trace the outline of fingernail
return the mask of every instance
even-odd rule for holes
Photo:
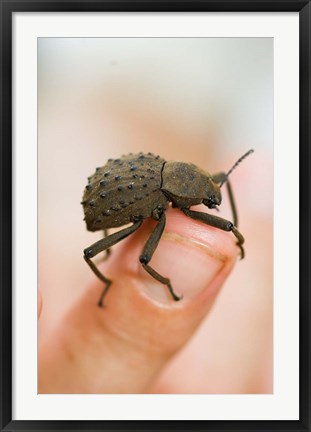
[[[150,265],[153,268],[160,274],[170,279],[171,284],[176,295],[183,296],[183,299],[190,299],[198,295],[202,291],[208,287],[226,263],[227,257],[210,246],[193,239],[188,238],[176,233],[169,232],[164,234],[158,247],[152,258]],[[152,298],[163,303],[172,303],[172,296],[167,286],[157,281],[142,268],[140,269],[140,278],[143,283],[144,291]]]

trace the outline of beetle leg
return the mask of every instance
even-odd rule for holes
[[[227,177],[226,173],[222,172],[221,172],[212,176],[213,181],[218,184],[224,181],[225,181],[228,193],[233,219],[233,224],[236,228],[238,225],[238,220],[237,211],[233,194],[231,185],[229,180]]]
[[[102,261],[106,261],[110,255],[111,253],[111,249],[109,246],[109,248],[105,250],[105,255],[102,259]],[[103,238],[109,237],[108,236],[108,229],[104,229],[103,232]]]
[[[164,277],[158,273],[151,267],[148,265],[157,247],[161,237],[164,230],[166,219],[164,211],[160,217],[160,218],[158,223],[148,239],[144,247],[141,255],[139,259],[144,269],[154,278],[158,281],[167,286],[174,300],[177,301],[183,297],[175,294],[169,279]]]
[[[143,221],[139,220],[132,225],[118,232],[112,234],[98,241],[89,247],[84,250],[84,258],[87,263],[99,279],[105,283],[105,286],[99,299],[98,306],[103,307],[103,300],[112,282],[111,280],[106,277],[100,272],[95,264],[90,260],[99,253],[108,249],[131,234],[138,229],[141,225]]]
[[[209,214],[204,212],[193,211],[186,208],[181,209],[184,213],[184,214],[192,218],[192,219],[200,221],[206,224],[220,229],[226,231],[231,231],[235,236],[237,240],[237,245],[241,251],[241,259],[243,259],[245,255],[243,247],[244,239],[242,235],[237,229],[232,222],[214,215]]]
[[[84,255],[84,258],[87,263],[89,266],[100,280],[105,283],[105,286],[102,292],[98,302],[98,306],[101,307],[103,306],[103,300],[112,282],[111,280],[106,277],[100,272],[95,264],[88,258]]]

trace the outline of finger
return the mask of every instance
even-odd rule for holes
[[[232,235],[190,219],[177,210],[168,210],[167,215],[167,226],[164,234],[150,264],[162,275],[170,278],[175,292],[183,295],[183,299],[177,302],[173,300],[166,286],[161,284],[144,271],[139,262],[139,256],[148,237],[154,227],[154,222],[146,222],[141,229],[122,243],[113,254],[107,263],[99,267],[113,282],[105,300],[105,308],[98,308],[97,303],[103,287],[102,283],[95,280],[64,318],[50,339],[45,341],[40,350],[39,377],[39,393],[143,393],[152,382],[171,356],[184,346],[208,312],[216,298],[220,288],[232,269],[239,252]]]

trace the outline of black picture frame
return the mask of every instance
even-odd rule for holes
[[[310,252],[310,127],[311,61],[310,52],[311,40],[310,36],[311,8],[310,1],[296,0],[224,0],[178,1],[108,0],[88,1],[82,0],[66,1],[25,0],[21,1],[0,0],[1,38],[1,147],[1,251],[1,289],[0,293],[1,303],[1,386],[1,431],[8,431],[85,430],[89,431],[106,430],[205,430],[212,431],[249,430],[263,431],[282,430],[311,431],[310,413],[311,403],[310,394],[311,386],[310,363]],[[79,12],[77,11],[155,12],[299,12],[299,35],[300,101],[299,105],[300,115],[299,135],[300,187],[299,195],[300,205],[299,249],[300,253],[300,292],[299,296],[300,314],[300,333],[299,340],[300,372],[299,385],[300,409],[299,420],[295,421],[79,421],[12,421],[12,215],[12,13],[17,12]]]

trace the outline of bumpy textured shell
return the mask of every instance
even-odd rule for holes
[[[146,154],[140,153],[138,154],[130,154],[117,159],[109,159],[107,163],[102,167],[97,168],[94,174],[89,177],[89,182],[85,189],[82,202],[88,231],[94,231],[121,226],[134,221],[138,218],[143,219],[152,217],[153,213],[159,206],[166,210],[169,201],[161,190],[162,172],[165,162],[165,160],[150,153]]]

